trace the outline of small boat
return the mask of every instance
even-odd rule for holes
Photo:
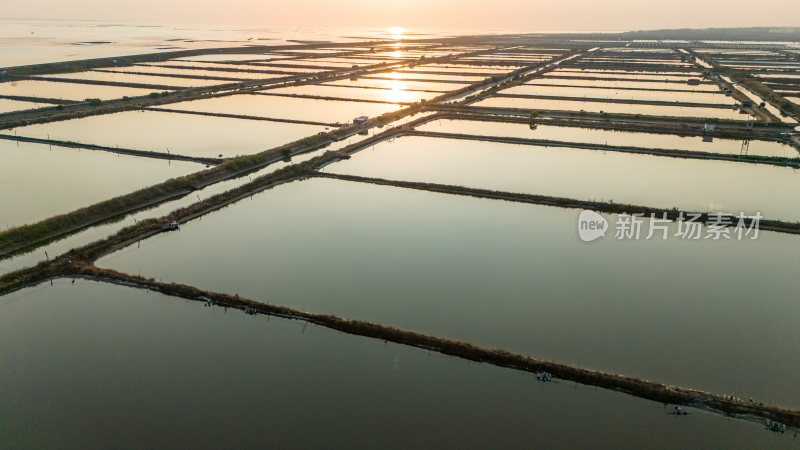
[[[688,415],[688,412],[683,410],[682,409],[680,406],[675,406],[671,414],[678,415]]]
[[[767,429],[778,432],[784,433],[785,431],[785,424],[777,422],[778,421],[773,421],[767,420],[766,425]]]
[[[552,377],[551,376],[549,373],[538,373],[540,374],[536,374],[537,380],[541,382],[548,382],[552,381]]]
[[[170,231],[179,230],[179,226],[178,222],[174,221],[167,224],[163,225],[162,230],[166,231]]]

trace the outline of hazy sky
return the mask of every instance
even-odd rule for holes
[[[690,27],[695,28],[749,26],[800,26],[800,10],[798,0],[761,0],[756,3],[739,0],[658,0],[644,1],[622,0],[565,0],[561,1],[521,0],[300,0],[274,1],[244,0],[141,0],[120,2],[111,0],[35,0],[19,1],[3,0],[0,15],[5,18],[82,19],[145,23],[183,23],[276,26],[386,27],[513,30],[619,30]]]

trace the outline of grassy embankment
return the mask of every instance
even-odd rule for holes
[[[0,233],[0,255],[8,255],[81,229],[164,201],[182,196],[203,186],[259,168],[271,162],[295,154],[326,146],[335,140],[344,138],[362,129],[383,126],[418,111],[428,103],[440,102],[488,85],[491,86],[499,80],[507,79],[502,85],[520,79],[520,74],[532,69],[527,67],[512,72],[506,75],[488,79],[455,91],[446,93],[436,97],[429,102],[421,101],[414,105],[397,111],[386,113],[361,125],[344,127],[325,134],[310,136],[292,143],[253,155],[238,158],[227,161],[214,168],[171,180],[68,213],[46,219],[37,223],[17,227]]]
[[[164,182],[124,195],[64,214],[58,215],[33,224],[24,225],[0,232],[0,254],[9,254],[29,247],[40,242],[50,240],[100,222],[172,199],[178,198],[204,186],[241,175],[293,154],[328,145],[333,140],[328,134],[310,136],[295,142],[260,153],[229,160],[213,168],[181,177],[170,179]]]

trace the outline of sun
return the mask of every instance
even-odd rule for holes
[[[389,35],[394,39],[398,39],[403,37],[403,36],[406,31],[406,29],[402,27],[391,27],[386,30]]]

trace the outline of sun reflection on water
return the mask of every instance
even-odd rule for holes
[[[413,97],[412,93],[406,90],[408,86],[406,82],[399,79],[386,81],[383,87],[386,88],[385,95],[386,101],[393,102],[413,102]]]

